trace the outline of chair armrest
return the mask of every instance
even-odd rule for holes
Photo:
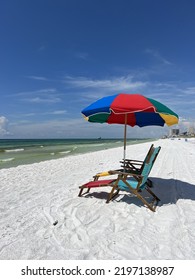
[[[120,166],[125,167],[131,167],[136,169],[140,169],[140,168],[143,164],[144,162],[143,161],[133,160],[126,160],[124,161],[119,161],[123,164]]]
[[[130,171],[139,172],[137,173],[141,172],[141,171],[143,164],[144,163],[138,162],[134,162],[130,161],[132,162],[128,161],[130,162],[126,162],[121,165],[122,168],[129,171],[130,173]]]
[[[141,174],[137,174],[129,172],[122,171],[118,171],[117,174],[119,179],[125,179],[125,180],[129,178],[129,177],[133,177],[135,180],[139,182],[142,178],[143,176]]]
[[[111,170],[109,171],[98,173],[97,174],[93,176],[94,180],[95,181],[99,179],[101,177],[113,175],[118,173],[114,173],[118,171],[119,170]],[[118,169],[121,170],[123,169]]]
[[[143,163],[145,161],[138,160],[127,159],[119,161],[122,163],[127,162],[127,163],[132,162]]]

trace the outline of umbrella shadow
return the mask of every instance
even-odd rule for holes
[[[168,204],[176,204],[179,199],[191,200],[195,200],[195,185],[183,181],[172,179],[167,179],[152,177],[149,178],[153,181],[153,186],[151,189],[160,199],[158,206],[160,206]],[[140,207],[144,205],[143,204],[135,195],[133,195],[129,192],[120,192],[118,196],[116,197],[115,201],[120,202],[125,202],[129,204],[134,204]],[[98,199],[106,200],[108,198],[108,194],[109,192],[102,191],[100,192],[92,192],[86,195],[86,197],[94,197]],[[147,201],[150,197],[150,196],[147,191],[142,191],[142,195]]]

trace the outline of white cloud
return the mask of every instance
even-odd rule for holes
[[[42,89],[33,91],[29,91],[19,92],[13,95],[16,96],[28,96],[32,95],[33,96],[37,94],[50,94],[55,93],[58,91],[54,88],[45,88],[47,89]]]
[[[10,134],[8,130],[8,119],[6,117],[2,116],[0,116],[0,136],[10,135],[8,134]]]
[[[178,126],[179,128],[182,132],[185,131],[189,131],[190,128],[195,128],[195,120],[188,118],[186,118],[180,117]]]
[[[55,88],[45,88],[47,89],[43,89],[32,91],[26,91],[17,93],[11,96],[13,96],[21,98],[21,101],[33,103],[57,103],[61,101],[60,95]]]
[[[146,49],[145,52],[146,53],[151,55],[157,60],[162,63],[166,65],[173,65],[173,63],[172,63],[163,57],[157,50],[151,49]]]
[[[35,80],[46,81],[48,81],[48,79],[44,77],[38,76],[27,76],[27,78]]]
[[[194,97],[195,93],[195,87],[188,87],[182,91],[184,93],[182,94],[189,95],[193,95]]]
[[[112,91],[135,90],[145,87],[147,83],[146,82],[138,81],[133,82],[133,78],[132,76],[128,76],[116,77],[109,79],[104,79],[100,80],[96,79],[92,79],[85,77],[74,77],[66,76],[64,82],[67,84],[73,86],[71,87],[90,89],[90,88],[97,89],[104,89]]]
[[[62,100],[58,97],[54,96],[48,96],[46,97],[37,97],[25,99],[22,100],[33,103],[57,103],[61,101]]]
[[[83,135],[83,129],[86,124],[86,123],[82,118],[77,119],[55,120],[26,123],[21,123],[15,124],[11,127],[14,137],[19,138],[41,138],[62,137],[67,138],[76,137]]]
[[[56,137],[63,138],[97,138],[101,136],[103,138],[123,138],[124,132],[124,125],[112,125],[95,123],[91,123],[84,120],[81,115],[80,118],[60,120],[55,120],[45,121],[26,123],[16,123],[11,126],[12,132],[15,138],[52,138],[50,137],[58,138]],[[151,137],[153,138],[160,137],[168,133],[169,127],[146,127],[140,128],[136,126],[132,128],[133,127],[128,126],[127,131],[127,137],[130,138],[147,138]]]
[[[57,110],[55,111],[49,111],[51,112],[46,111],[41,113],[32,113],[28,115],[26,114],[23,115],[26,116],[31,116],[29,117],[34,116],[41,115],[39,116],[48,115],[63,115],[67,113],[67,111],[65,110]]]
[[[57,110],[59,111],[55,111],[47,114],[59,115],[62,115],[67,113],[67,111],[65,110]]]

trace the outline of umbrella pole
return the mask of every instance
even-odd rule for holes
[[[125,114],[125,120],[124,135],[124,154],[123,159],[124,157],[124,162],[125,164],[126,154],[126,140],[127,126],[127,114]]]

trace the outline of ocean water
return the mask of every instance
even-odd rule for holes
[[[56,159],[79,154],[101,150],[117,147],[123,147],[123,139],[8,139],[6,140],[0,139],[0,169],[5,168],[16,167],[14,166],[29,164],[42,161]],[[127,145],[151,141],[151,139],[127,139]],[[122,150],[121,155],[122,157]]]

